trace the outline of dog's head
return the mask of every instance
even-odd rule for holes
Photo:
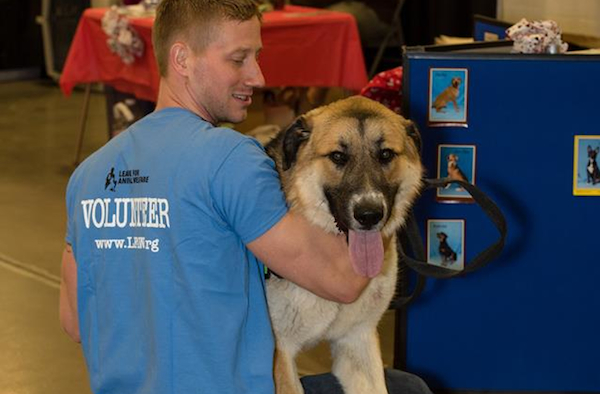
[[[595,148],[597,149],[592,149],[592,147],[588,145],[588,149],[587,147],[588,153],[588,157],[593,160],[596,160],[596,158],[600,150],[600,147]]]
[[[462,81],[463,80],[459,77],[455,77],[451,79],[451,84],[454,88],[458,88],[460,85]]]
[[[458,157],[456,154],[449,154],[447,157],[447,161],[449,166],[452,167],[456,167],[459,158]]]
[[[316,224],[332,232],[341,231],[348,234],[350,242],[355,238],[376,239],[382,235],[389,236],[404,223],[406,212],[419,192],[423,170],[420,159],[420,136],[414,124],[378,103],[357,95],[311,111],[299,118],[274,141],[278,165],[283,185],[291,210],[297,210]],[[273,146],[268,149],[273,157]]]
[[[447,234],[443,232],[438,232],[436,235],[440,243],[445,242],[447,238]]]

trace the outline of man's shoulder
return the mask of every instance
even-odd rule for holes
[[[240,144],[255,144],[255,140],[229,127],[221,126],[215,126],[187,109],[181,108],[165,108],[150,115],[137,125],[140,129],[155,128],[162,129],[161,132],[166,132],[167,138],[185,138],[187,146],[195,149],[201,147],[207,150],[220,152],[223,150],[231,149]]]
[[[264,150],[258,141],[237,131],[227,127],[216,127],[214,126],[196,134],[194,140],[195,145],[194,148],[202,149],[207,155],[220,157],[224,159],[231,155],[241,155],[245,156],[251,154],[263,154]]]

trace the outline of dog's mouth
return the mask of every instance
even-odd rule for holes
[[[340,232],[343,232],[347,237],[352,265],[355,272],[360,275],[365,277],[372,278],[376,276],[380,273],[383,266],[384,250],[382,237],[380,231],[374,230],[369,231],[359,230],[350,230],[334,217],[335,223]]]
[[[383,266],[384,251],[382,238],[380,231],[358,231],[350,230],[348,234],[348,239],[351,261],[355,272],[360,275],[365,277],[372,278],[376,276],[380,273]]]
[[[327,193],[328,197],[330,210],[334,219],[336,226],[340,232],[346,234],[349,247],[351,261],[354,271],[359,275],[366,277],[372,278],[378,275],[381,271],[383,266],[384,250],[382,237],[380,231],[376,230],[370,230],[350,229],[342,218],[332,202],[331,198],[331,194]]]

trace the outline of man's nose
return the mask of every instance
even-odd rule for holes
[[[265,86],[265,79],[257,59],[252,61],[252,63],[246,84],[251,87],[256,88],[261,88]]]

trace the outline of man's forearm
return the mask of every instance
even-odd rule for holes
[[[70,246],[67,244],[63,252],[61,267],[61,278],[59,308],[59,316],[61,325],[65,332],[76,342],[80,342],[80,336],[78,320],[77,303],[77,266]]]

